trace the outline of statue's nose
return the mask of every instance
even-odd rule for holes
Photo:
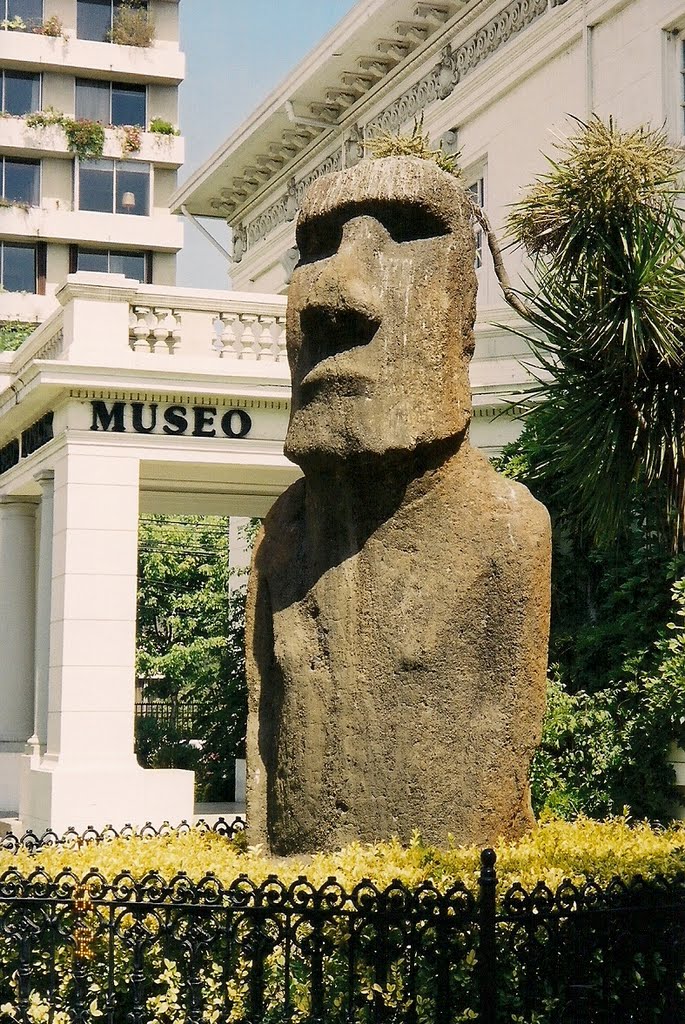
[[[347,220],[343,225],[338,252],[346,251],[351,247],[372,253],[380,252],[388,238],[388,233],[374,217],[367,215],[360,215]]]
[[[321,269],[312,283],[307,296],[306,305],[334,306],[338,305],[361,312],[373,319],[379,319],[382,308],[376,258],[383,245],[383,236],[387,237],[382,227],[372,216],[358,216],[343,224],[339,242],[334,253],[321,264]]]

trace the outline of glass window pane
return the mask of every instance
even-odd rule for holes
[[[125,125],[134,125],[144,127],[146,123],[146,90],[144,86],[126,85],[119,83],[112,83],[112,100],[111,123],[118,126]]]
[[[90,160],[81,162],[79,168],[79,209],[100,212],[112,213],[113,209],[113,160]]]
[[[13,202],[26,203],[32,206],[39,206],[39,171],[40,165],[38,161],[27,161],[5,158],[4,198]]]
[[[13,292],[22,291],[35,293],[36,287],[36,252],[34,247],[17,245],[4,242],[3,247],[3,273],[2,286],[7,291]]]
[[[20,72],[4,71],[4,112],[16,116],[21,116],[39,110],[40,104],[40,75]]]
[[[101,41],[106,41],[107,33],[111,30],[112,12],[112,0],[77,0],[77,38]]]
[[[79,248],[77,256],[77,271],[84,271],[106,273],[108,272],[108,252],[96,250],[85,250]]]
[[[110,122],[110,83],[95,80],[77,79],[75,94],[75,118],[96,121],[107,126]]]
[[[145,255],[140,253],[113,252],[110,253],[110,273],[124,274],[128,278],[135,280],[141,283],[145,283]]]
[[[139,164],[129,161],[120,161],[117,167],[116,212],[147,216],[149,212],[150,165],[146,163]]]
[[[7,16],[10,21],[16,18],[20,18],[28,28],[32,28],[42,24],[43,18],[43,0],[8,0],[7,9]]]

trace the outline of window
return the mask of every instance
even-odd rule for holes
[[[485,198],[484,177],[480,176],[474,180],[468,185],[466,190],[471,196],[475,203],[482,208],[485,204]],[[483,232],[480,226],[476,226],[474,230],[476,245],[476,255],[475,266],[476,270],[480,269],[483,264]]]
[[[36,246],[24,245],[18,243],[0,242],[0,283],[5,291],[12,292],[26,292],[35,293],[37,280],[37,253]]]
[[[146,127],[146,86],[86,79],[76,79],[76,118],[96,121],[102,124],[115,126],[134,125]]]
[[[78,180],[79,201],[77,206],[81,210],[109,213],[120,213],[144,216],[149,215],[150,183],[150,164],[144,163],[99,159],[81,161],[79,165]]]
[[[2,72],[0,87],[2,92],[2,112],[13,116],[21,116],[40,110],[40,75],[31,73],[6,70]]]
[[[74,270],[118,274],[123,274],[128,278],[144,283],[149,283],[149,271],[151,254],[143,252],[133,252],[110,250],[89,249],[77,247]]]
[[[29,29],[42,24],[43,18],[43,0],[0,0],[0,18],[6,28],[10,23],[20,21],[25,27]]]
[[[114,17],[118,9],[122,4],[122,0],[77,0],[77,37],[81,39],[87,39],[105,42],[112,27]],[[147,10],[147,0],[139,0],[138,6]]]
[[[32,160],[25,160],[2,157],[2,197],[9,202],[38,206],[40,191],[40,161]]]

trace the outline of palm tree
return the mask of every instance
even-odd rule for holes
[[[532,285],[516,293],[506,275],[499,244],[483,211],[473,211],[486,232],[504,295],[535,332],[523,331],[541,361],[540,402],[534,413],[539,456],[533,471],[548,484],[553,481],[559,503],[577,518],[577,526],[590,539],[602,542],[616,538],[628,525],[636,492],[647,493],[649,507],[657,509],[657,527],[675,549],[682,548],[685,528],[685,238],[681,217],[675,156],[663,132],[641,128],[627,133],[595,117],[560,147],[561,153],[514,208],[507,225],[512,238],[526,248],[532,262]]]

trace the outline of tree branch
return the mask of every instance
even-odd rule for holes
[[[491,254],[496,275],[504,297],[508,304],[521,316],[526,319],[530,319],[532,312],[515,291],[512,286],[504,262],[500,245],[497,237],[486,213],[469,195],[468,197],[476,220],[486,235],[488,246]]]

